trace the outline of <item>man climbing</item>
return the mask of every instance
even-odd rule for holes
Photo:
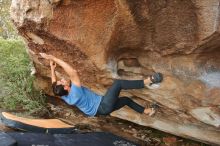
[[[80,109],[84,113],[89,116],[103,115],[107,115],[114,111],[119,109],[126,105],[128,106],[137,112],[142,114],[143,113],[150,116],[154,114],[157,107],[158,106],[154,105],[149,108],[145,108],[135,102],[127,97],[122,97],[118,98],[119,94],[122,89],[140,89],[148,86],[155,83],[160,83],[163,79],[162,73],[156,73],[150,76],[143,80],[115,80],[112,86],[108,90],[104,96],[98,95],[92,91],[85,87],[81,85],[79,77],[76,70],[72,68],[69,64],[60,59],[57,58],[52,55],[48,55],[44,53],[39,54],[44,58],[50,60],[51,74],[52,85],[53,91],[56,96],[60,96],[66,103],[70,105],[74,105]],[[68,75],[70,77],[70,81],[63,79],[57,81],[55,73],[56,64],[60,65]]]

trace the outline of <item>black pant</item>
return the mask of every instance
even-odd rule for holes
[[[122,97],[118,98],[118,97],[120,93],[121,89],[139,89],[144,88],[144,81],[142,80],[115,80],[113,84],[108,90],[105,95],[105,97],[104,95],[100,104],[96,115],[105,115],[109,114],[114,111],[119,109],[126,105],[138,112],[141,113],[143,113],[145,108],[135,102],[129,98],[127,97]]]

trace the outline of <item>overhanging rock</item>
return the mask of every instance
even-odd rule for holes
[[[126,0],[82,0],[78,1],[62,0],[12,0],[11,11],[11,17],[19,32],[26,40],[29,52],[37,71],[36,76],[36,82],[46,93],[51,93],[50,77],[50,73],[47,62],[38,58],[38,53],[41,52],[52,54],[66,61],[78,70],[83,84],[91,88],[98,93],[103,94],[114,78],[129,79],[142,79],[153,72],[158,71],[164,74],[165,78],[159,89],[153,90],[148,89],[127,91],[122,93],[131,97],[144,106],[154,101],[158,102],[161,106],[160,111],[154,118],[147,118],[125,109],[116,112],[111,115],[121,118],[143,125],[152,127],[181,136],[195,139],[210,143],[220,144],[220,129],[219,125],[220,109],[220,39],[219,15],[220,13],[219,0],[180,0],[176,1],[170,0],[140,0],[136,1]],[[58,76],[64,76],[64,72],[58,68]],[[207,132],[213,137],[208,137],[206,133]]]

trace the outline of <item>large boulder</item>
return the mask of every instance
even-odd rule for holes
[[[219,0],[106,0],[12,0],[11,11],[11,17],[20,34],[26,41],[29,53],[34,63],[36,70],[36,83],[47,93],[51,94],[50,76],[50,72],[47,61],[40,59],[38,53],[41,52],[52,54],[66,61],[78,70],[82,83],[98,93],[103,94],[115,78],[126,79],[142,79],[154,72],[160,72],[164,74],[164,80],[158,89],[146,89],[125,91],[121,94],[129,96],[144,106],[148,105],[152,102],[156,102],[160,104],[160,111],[153,117],[149,117],[136,113],[128,108],[124,108],[111,114],[113,116],[137,123],[138,124],[148,126],[180,136],[220,145],[220,56],[220,11]],[[59,77],[66,76],[62,69],[59,67],[57,73]]]

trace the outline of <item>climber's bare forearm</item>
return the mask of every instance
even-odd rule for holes
[[[40,53],[41,57],[45,58],[46,59],[50,60],[61,66],[64,70],[69,76],[71,80],[71,83],[72,81],[75,85],[80,86],[81,86],[79,77],[77,71],[74,69],[67,63],[60,59],[55,57],[56,56],[50,55],[45,54],[47,53]]]
[[[69,76],[72,82],[74,82],[76,85],[81,86],[80,84],[80,80],[78,74],[76,70],[72,68],[69,64],[60,59],[57,58],[53,56],[50,58],[56,63],[61,66],[64,70]]]
[[[62,60],[55,57],[52,57],[52,60],[61,66],[67,74],[71,77],[72,76],[76,76],[77,75],[77,71],[74,69],[67,63]]]
[[[52,83],[56,82],[56,76],[55,71],[52,67],[51,70],[51,79]]]

